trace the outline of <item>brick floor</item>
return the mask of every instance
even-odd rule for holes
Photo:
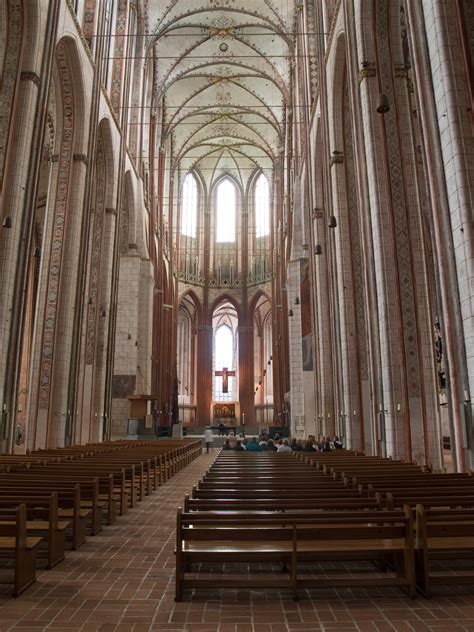
[[[0,585],[0,632],[8,630],[70,632],[123,632],[174,631],[197,632],[294,632],[298,631],[417,632],[449,632],[474,631],[474,593],[453,586],[448,596],[409,600],[398,589],[370,590],[356,589],[308,591],[295,603],[287,593],[267,591],[228,591],[223,595],[195,594],[192,599],[181,603],[174,603],[174,531],[177,507],[182,503],[183,496],[206,470],[214,455],[203,455],[133,510],[96,536],[88,538],[87,544],[77,551],[69,551],[65,561],[52,570],[38,572],[38,582],[17,600],[7,596],[8,587]]]

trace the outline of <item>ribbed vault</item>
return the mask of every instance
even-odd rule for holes
[[[154,102],[160,111],[163,128],[164,139],[172,139],[172,170],[185,173],[192,169],[200,173],[208,191],[222,175],[232,175],[245,191],[254,172],[262,171],[272,180],[274,161],[281,148],[290,88],[290,58],[292,54],[293,5],[286,1],[255,0],[238,4],[233,0],[208,0],[199,4],[187,0],[174,0],[164,10],[150,8],[152,33],[149,45],[153,48],[156,63],[154,77]]]

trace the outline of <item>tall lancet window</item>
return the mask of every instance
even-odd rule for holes
[[[215,337],[215,364],[216,372],[223,373],[224,368],[231,372],[234,367],[235,362],[234,355],[234,338],[233,333],[230,327],[226,325],[222,325],[216,330]],[[214,396],[216,400],[225,401],[232,401],[234,397],[234,381],[227,376],[215,375],[214,380]]]
[[[269,235],[270,229],[270,193],[268,180],[264,174],[261,174],[256,181],[255,190],[255,214],[256,238],[260,238]]]
[[[196,178],[190,173],[188,173],[183,184],[181,210],[181,233],[186,236],[194,238],[196,237],[197,218],[197,207],[198,199]]]
[[[236,234],[236,193],[235,186],[228,179],[224,179],[217,187],[216,214],[216,242],[235,242]]]

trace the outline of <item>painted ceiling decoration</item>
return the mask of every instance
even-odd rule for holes
[[[182,180],[191,169],[199,173],[208,190],[224,175],[231,175],[245,192],[250,179],[256,172],[263,171],[271,181],[275,161],[281,153],[290,93],[291,59],[293,51],[294,9],[292,0],[174,0],[162,9],[159,3],[150,3],[150,23],[152,35],[148,44],[155,58],[154,104],[164,123],[164,139],[172,139],[173,169]]]

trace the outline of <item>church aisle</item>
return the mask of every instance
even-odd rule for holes
[[[69,551],[65,561],[52,570],[39,572],[37,583],[16,600],[6,596],[7,587],[1,587],[0,608],[0,632],[9,630],[71,632],[146,632],[150,631],[217,632],[288,632],[310,630],[370,632],[402,631],[425,632],[431,631],[474,632],[474,595],[411,600],[402,596],[398,590],[331,590],[311,591],[311,597],[295,602],[283,592],[227,592],[225,600],[194,597],[191,602],[174,603],[174,532],[177,507],[181,505],[184,496],[203,474],[215,456],[215,452],[200,457],[132,511],[88,541],[79,551]]]

